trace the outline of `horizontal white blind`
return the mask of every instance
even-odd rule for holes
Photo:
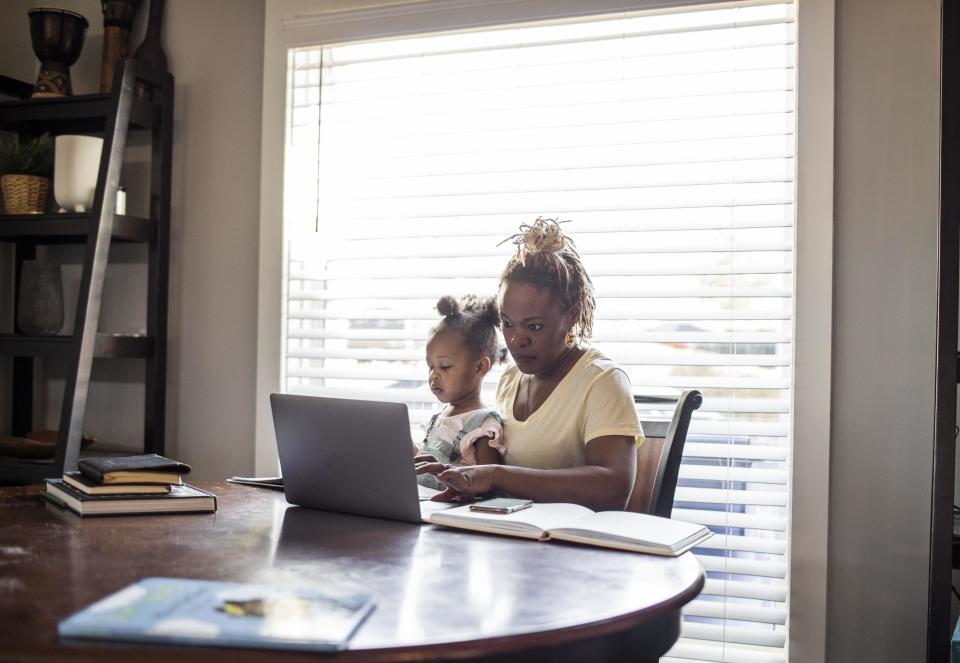
[[[626,368],[638,396],[675,396],[688,387],[704,392],[704,404],[694,417],[680,473],[674,518],[705,524],[717,534],[696,551],[708,575],[705,590],[686,610],[681,639],[664,660],[785,661],[788,589],[794,154],[794,31],[792,3],[752,2],[678,11],[643,13],[295,49],[290,52],[285,208],[284,389],[293,392],[407,402],[415,428],[439,407],[427,387],[423,348],[440,295],[493,294],[511,247],[497,243],[540,214],[564,218],[594,280],[598,297],[595,344]],[[651,399],[640,407],[644,418],[668,418],[672,405]],[[492,405],[499,366],[485,382],[484,399]]]

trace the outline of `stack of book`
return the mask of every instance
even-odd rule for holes
[[[185,483],[181,477],[190,472],[190,466],[155,454],[82,459],[77,464],[77,471],[65,472],[61,479],[47,479],[44,497],[58,506],[66,507],[81,516],[96,515],[155,513],[216,512],[216,498],[213,494]]]

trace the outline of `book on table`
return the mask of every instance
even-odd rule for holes
[[[232,476],[225,480],[231,483],[254,486],[278,490],[284,490],[283,477],[254,477]]]
[[[286,589],[264,585],[176,578],[145,578],[66,618],[58,624],[59,637],[107,640],[144,641],[174,644],[321,651],[336,651],[344,649],[349,639],[374,606],[375,596],[370,592],[336,595],[309,588]]]
[[[428,521],[435,524],[485,532],[541,540],[557,540],[659,555],[676,556],[694,547],[711,536],[712,532],[704,526],[645,514],[621,511],[595,512],[580,505],[560,503],[536,503],[532,507],[511,513],[497,514],[470,510],[469,505],[436,512],[429,516]]]
[[[77,471],[63,473],[63,481],[78,490],[86,494],[95,495],[144,494],[168,494],[171,490],[170,484],[99,484],[90,480]]]
[[[191,469],[187,464],[154,454],[140,454],[138,455],[86,458],[78,461],[77,468],[85,477],[98,484],[182,484],[181,476],[189,473]]]
[[[169,486],[169,492],[156,494],[118,494],[94,495],[83,492],[61,479],[47,479],[45,489],[47,498],[59,503],[81,516],[202,512],[216,512],[216,495],[187,484]]]

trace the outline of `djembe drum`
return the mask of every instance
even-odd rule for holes
[[[78,13],[61,9],[35,8],[28,11],[32,46],[36,55],[41,62],[41,68],[31,97],[55,97],[72,95],[72,89],[69,69],[78,59],[82,49],[86,30],[89,24],[86,18]]]

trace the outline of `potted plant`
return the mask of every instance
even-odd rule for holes
[[[7,214],[42,214],[46,209],[47,199],[53,168],[53,141],[47,133],[33,138],[22,139],[8,138],[0,140],[0,182]]]

